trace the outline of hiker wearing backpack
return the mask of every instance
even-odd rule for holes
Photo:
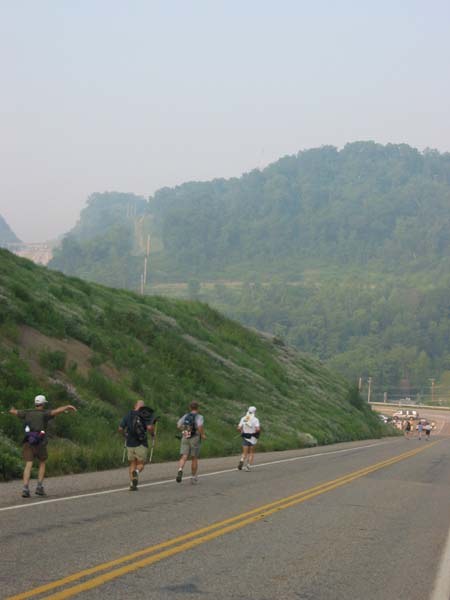
[[[119,431],[125,435],[126,439],[125,443],[129,465],[130,491],[137,491],[138,487],[139,475],[143,470],[148,454],[148,433],[154,437],[154,420],[153,410],[145,406],[143,400],[138,400],[135,404],[133,409],[128,412],[123,418],[119,427]]]
[[[183,469],[187,460],[191,455],[191,483],[194,484],[198,482],[197,472],[198,470],[198,461],[200,450],[201,440],[207,439],[204,432],[204,417],[198,413],[199,406],[197,402],[193,401],[190,405],[190,412],[183,415],[177,422],[177,426],[181,433],[180,458],[176,480],[179,484],[182,480],[183,474]]]
[[[14,408],[9,409],[9,413],[21,419],[24,423],[25,435],[23,441],[23,456],[25,463],[23,475],[23,484],[22,497],[26,498],[30,497],[29,483],[31,476],[32,465],[36,458],[39,462],[38,479],[37,486],[35,491],[36,495],[42,496],[46,495],[44,490],[43,483],[45,475],[46,461],[48,457],[47,444],[47,435],[46,433],[48,422],[58,415],[69,411],[76,412],[77,409],[72,405],[68,405],[51,410],[46,409],[47,399],[42,395],[37,395],[34,400],[35,409],[25,410],[18,410]]]
[[[242,437],[242,453],[238,465],[238,469],[242,470],[246,462],[245,470],[249,472],[254,460],[254,452],[260,432],[260,424],[259,420],[255,415],[257,409],[253,406],[248,408],[246,415],[241,418],[237,428]]]

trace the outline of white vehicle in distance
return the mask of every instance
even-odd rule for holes
[[[405,410],[400,410],[396,412],[395,412],[393,416],[393,417],[401,419],[407,417],[407,411]]]
[[[418,411],[414,410],[408,410],[406,411],[407,417],[415,419],[419,419],[419,415]]]
[[[411,419],[415,420],[419,419],[419,414],[417,410],[400,410],[393,414],[394,419],[395,418],[402,419]]]

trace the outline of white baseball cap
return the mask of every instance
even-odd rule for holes
[[[248,413],[256,413],[256,407],[252,406],[251,405],[248,409]]]
[[[44,395],[37,395],[34,400],[35,406],[39,406],[47,403],[47,400]]]

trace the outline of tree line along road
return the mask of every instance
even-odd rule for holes
[[[181,484],[175,484],[176,464],[170,463],[151,465],[136,494],[127,492],[127,469],[48,480],[49,498],[25,503],[19,496],[20,482],[0,485],[1,557],[1,598],[140,598],[289,599],[440,599],[449,598],[450,557],[448,534],[450,527],[450,437],[439,435],[428,441],[394,438],[348,443],[319,448],[257,455],[256,467],[249,473],[236,470],[237,457],[202,461],[200,485],[191,486],[188,478]]]

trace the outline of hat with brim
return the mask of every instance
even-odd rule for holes
[[[43,395],[37,395],[34,400],[35,406],[39,406],[44,405],[47,403],[47,400],[45,396]]]

